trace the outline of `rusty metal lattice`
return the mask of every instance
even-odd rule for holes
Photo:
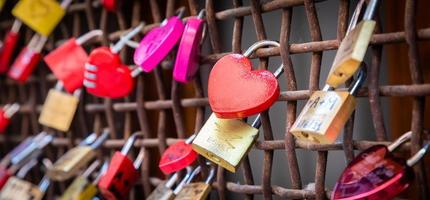
[[[280,56],[284,65],[287,91],[282,91],[279,100],[287,105],[285,126],[287,131],[283,140],[274,140],[268,112],[262,113],[262,121],[264,140],[257,141],[255,148],[264,152],[262,185],[255,185],[249,158],[245,158],[242,164],[244,183],[226,182],[223,168],[218,168],[216,181],[213,189],[217,191],[220,199],[225,199],[227,191],[244,194],[247,199],[252,199],[254,195],[262,194],[265,199],[270,199],[274,196],[289,198],[310,198],[323,199],[329,197],[330,193],[325,186],[325,178],[328,152],[332,150],[343,150],[349,162],[353,157],[353,149],[363,149],[378,143],[388,143],[380,102],[380,96],[414,96],[411,128],[413,135],[411,143],[403,147],[410,149],[412,154],[419,150],[423,131],[424,97],[430,94],[430,84],[424,84],[418,61],[417,45],[420,40],[430,39],[430,28],[418,29],[414,25],[416,14],[417,0],[405,0],[404,32],[380,33],[374,34],[371,41],[372,61],[368,69],[368,87],[361,89],[358,96],[368,98],[370,105],[377,141],[353,141],[353,118],[347,123],[342,144],[323,145],[296,141],[288,131],[298,114],[297,101],[307,99],[311,92],[319,89],[319,84],[322,52],[337,49],[341,40],[345,35],[348,23],[350,0],[338,0],[337,39],[322,40],[321,29],[314,3],[324,3],[324,1],[304,0],[275,0],[262,3],[258,0],[251,0],[251,6],[243,6],[241,0],[233,0],[231,8],[217,12],[214,7],[217,2],[213,0],[206,0],[203,7],[194,0],[188,0],[185,5],[189,15],[196,15],[200,9],[206,8],[208,35],[213,54],[201,56],[201,64],[211,64],[229,51],[240,53],[243,34],[244,16],[251,16],[258,40],[267,39],[262,13],[278,10],[283,10],[280,20],[281,32],[279,38],[281,47],[259,49],[253,56],[260,58],[263,68],[267,68],[268,60],[274,56]],[[138,76],[134,94],[127,98],[116,100],[99,99],[84,94],[71,133],[56,133],[57,137],[49,148],[57,150],[47,152],[49,157],[56,158],[86,133],[91,130],[100,131],[105,121],[112,137],[104,144],[104,151],[107,155],[111,150],[120,148],[128,136],[134,131],[142,131],[146,138],[136,143],[145,153],[145,159],[143,163],[141,183],[136,188],[144,195],[148,195],[156,184],[161,182],[156,170],[151,168],[151,162],[157,159],[151,153],[155,147],[159,152],[163,152],[167,145],[187,136],[184,123],[184,108],[195,108],[195,133],[201,128],[204,122],[205,109],[209,108],[200,76],[193,82],[194,97],[184,99],[180,94],[180,85],[173,80],[170,86],[166,85],[163,68],[158,68],[151,74]],[[75,1],[68,10],[66,19],[60,24],[55,35],[50,38],[45,50],[53,49],[57,41],[74,36],[78,36],[89,30],[100,28],[106,33],[102,38],[87,46],[92,47],[118,40],[120,35],[143,20],[147,23],[142,34],[134,39],[139,40],[147,31],[159,24],[164,17],[172,16],[180,6],[175,0],[159,1],[155,0],[141,1],[125,1],[123,11],[111,14],[104,10],[97,1],[89,0]],[[1,143],[18,142],[28,135],[37,133],[46,128],[39,125],[37,121],[45,95],[55,82],[55,77],[42,65],[24,86],[6,79],[1,80],[0,99],[2,103],[17,101],[22,105],[19,114],[10,130],[14,133],[1,138]],[[379,85],[382,46],[394,43],[406,43],[408,47],[409,66],[413,85]],[[317,152],[315,179],[315,190],[304,190],[301,179],[296,153],[297,148]],[[291,31],[292,13],[293,7],[304,6],[312,41],[293,44],[289,39]],[[312,53],[308,90],[297,90],[297,80],[291,60],[291,54]],[[273,158],[275,150],[285,150],[292,185],[271,185]],[[232,50],[223,49],[217,23],[221,20],[233,20]],[[427,184],[423,165],[414,167],[422,198],[428,197]],[[166,124],[169,118],[173,119],[177,135],[173,138],[167,133]],[[157,130],[151,130],[150,123],[155,121],[148,118],[149,112],[157,113]],[[126,49],[121,52],[122,58],[132,64],[132,50]],[[58,188],[48,190],[49,199],[65,189],[65,183]],[[148,99],[148,86],[154,86],[158,99]],[[5,18],[0,24],[4,33],[13,21]],[[25,42],[29,41],[32,32],[28,28],[25,32]],[[112,24],[117,24],[116,31],[110,31]],[[148,11],[150,16],[144,16],[143,9]],[[168,61],[161,65],[169,65]],[[131,194],[132,199],[137,197]]]

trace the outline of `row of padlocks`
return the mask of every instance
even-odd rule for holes
[[[140,42],[133,41],[134,36],[142,32],[143,22],[120,37],[119,41],[109,47],[97,47],[88,54],[82,46],[88,41],[103,34],[102,30],[93,30],[77,38],[71,38],[43,57],[40,53],[49,35],[64,15],[72,0],[64,0],[60,3],[54,0],[20,0],[12,11],[16,19],[5,39],[0,57],[0,70],[10,78],[24,84],[42,57],[58,81],[55,87],[49,91],[39,118],[39,124],[64,132],[68,131],[79,103],[81,88],[85,88],[88,93],[101,98],[126,98],[134,88],[134,79],[142,72],[149,73],[155,68],[178,46],[172,75],[177,82],[186,83],[192,80],[198,70],[200,47],[205,37],[205,11],[183,20],[181,11],[175,16],[166,19],[146,34]],[[162,155],[159,165],[161,171],[170,176],[167,182],[158,185],[148,199],[205,199],[210,192],[216,166],[220,166],[234,173],[255,142],[261,125],[259,113],[266,111],[276,102],[280,94],[278,79],[285,67],[281,66],[273,73],[266,70],[253,70],[249,57],[258,49],[269,46],[280,47],[278,42],[265,40],[256,42],[242,54],[227,54],[217,61],[210,72],[208,84],[208,100],[213,112],[200,131],[186,140],[170,145]],[[131,160],[127,154],[141,136],[138,132],[129,137],[121,151],[116,153],[108,160],[98,160],[96,152],[108,138],[109,129],[100,134],[91,134],[53,163],[46,159],[41,159],[43,149],[55,138],[51,133],[43,132],[26,139],[2,159],[0,171],[0,199],[41,199],[49,184],[74,179],[60,199],[126,199],[130,191],[139,179],[144,152],[140,151],[135,160]],[[357,23],[365,1],[361,0],[353,15],[347,34],[340,46],[323,90],[313,93],[290,130],[297,139],[308,143],[329,144],[334,143],[355,107],[355,96],[366,78],[366,65],[362,62],[376,23],[372,20],[378,0],[372,0],[368,3],[362,20]],[[331,199],[391,199],[406,189],[413,179],[412,166],[423,158],[428,148],[428,143],[415,155],[408,160],[395,157],[391,152],[411,137],[409,131],[389,146],[379,145],[371,147],[360,154],[347,167],[333,190]],[[10,66],[11,57],[19,38],[19,30],[23,23],[37,32]],[[0,118],[0,131],[4,131],[11,118],[19,109],[19,104],[9,104],[3,108]],[[135,49],[133,58],[137,67],[133,69],[122,62],[118,53],[126,45]],[[44,175],[38,186],[24,180],[26,173],[35,166],[39,166]],[[203,170],[194,163],[199,155],[207,159],[206,167],[210,169],[208,177],[203,177],[204,181],[196,182],[195,178]],[[356,78],[347,92],[338,88],[356,74]],[[116,9],[115,1],[105,1],[106,10]],[[251,126],[241,119],[258,115]],[[51,12],[34,12],[41,6]]]

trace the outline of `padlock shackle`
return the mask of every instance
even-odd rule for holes
[[[141,22],[138,26],[133,29],[124,36],[122,37],[120,37],[120,39],[115,45],[111,47],[111,52],[114,54],[118,54],[121,49],[125,46],[127,41],[129,40],[137,34],[142,30],[145,24],[144,22]]]
[[[96,177],[92,183],[95,185],[97,185],[99,181],[106,172],[108,170],[109,164],[108,160],[105,160],[99,172]]]
[[[131,148],[134,144],[134,143],[138,137],[143,137],[143,134],[141,132],[137,132],[133,134],[129,137],[121,150],[121,154],[126,155],[127,155]]]
[[[65,9],[70,5],[73,0],[63,0],[60,5],[63,9]]]
[[[91,39],[97,37],[99,37],[103,35],[103,31],[99,29],[95,30],[90,31],[79,37],[75,40],[78,45],[81,45],[85,43]]]
[[[78,146],[82,146],[91,145],[97,138],[97,133],[94,132],[89,135],[78,144]]]
[[[44,193],[46,192],[50,185],[50,181],[51,182],[48,176],[46,174],[42,179],[38,186],[41,192]]]
[[[91,174],[100,166],[100,162],[99,160],[95,160],[82,174],[83,177],[88,179],[88,176],[89,178]]]
[[[393,151],[401,145],[407,141],[409,141],[411,139],[412,135],[412,131],[409,131],[407,132],[402,135],[392,143],[391,144],[387,146],[387,149],[391,152]]]
[[[186,7],[182,6],[178,8],[175,13],[177,17],[181,19],[183,16],[185,12],[185,8]]]
[[[90,147],[94,149],[99,148],[106,140],[109,136],[109,132],[106,128],[106,130],[104,130],[102,134],[94,141],[95,142],[91,144]]]
[[[187,173],[177,186],[173,191],[173,192],[175,195],[179,193],[182,189],[190,177],[192,173]],[[200,167],[199,165],[196,169]]]
[[[260,41],[259,41],[250,46],[243,54],[245,57],[249,57],[255,51],[260,48],[269,46],[280,47],[280,44],[276,41],[266,40],[262,40]]]
[[[15,33],[19,33],[19,31],[22,26],[22,22],[20,20],[16,19],[15,19],[12,26],[10,30],[10,32]]]
[[[187,144],[191,144],[197,135],[198,134],[194,134],[192,135],[188,138],[185,140],[186,145]]]
[[[364,83],[367,76],[365,65],[361,65],[363,66],[360,70],[356,79],[351,85],[351,86],[348,91],[353,96],[355,96],[360,88],[362,87],[363,83]]]
[[[424,146],[423,148],[422,148],[415,154],[410,158],[406,161],[407,165],[411,167],[420,161],[425,155],[428,151],[430,144],[428,141]]]
[[[365,13],[363,17],[364,20],[372,20],[374,16],[375,12],[376,8],[377,10],[378,0],[370,0],[370,1],[367,5]]]
[[[181,172],[176,172],[175,174],[171,176],[165,184],[165,187],[170,188],[172,188],[175,183],[179,177],[179,173]],[[192,171],[192,167],[189,166],[185,168],[187,172],[187,174],[190,174]]]
[[[32,157],[37,156],[38,151],[39,152],[54,139],[52,135],[49,135],[45,132],[41,132],[33,139],[30,145],[18,154],[11,159],[12,164],[16,165],[25,160]]]
[[[3,108],[4,110],[4,116],[7,118],[11,118],[14,114],[18,112],[20,108],[20,105],[17,103],[10,104],[8,104]]]
[[[216,172],[216,168],[213,164],[211,167],[211,169],[209,173],[208,177],[205,182],[207,184],[211,184],[215,176]]]
[[[365,0],[360,0],[357,5],[351,18],[351,20],[349,24],[347,29],[347,33],[345,34],[347,34],[355,28],[363,6],[365,2]]]
[[[16,177],[20,178],[21,179],[25,178],[25,177],[31,169],[37,165],[38,161],[37,159],[31,159],[31,160],[22,166],[18,171],[16,175]]]
[[[136,159],[133,164],[135,168],[135,169],[139,169],[143,162],[145,154],[145,152],[143,148],[141,148],[137,157],[136,158]]]

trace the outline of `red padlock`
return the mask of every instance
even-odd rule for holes
[[[10,71],[9,69],[8,76],[12,79],[24,83],[32,73],[42,57],[41,53],[40,53],[47,39],[47,37],[35,35],[32,39],[27,47],[24,47],[12,65]]]
[[[136,133],[129,137],[129,138],[120,152],[116,151],[112,158],[106,173],[99,179],[98,186],[103,197],[109,200],[114,200],[125,199],[133,186],[140,176],[139,169],[143,161],[144,151],[140,151],[138,155],[136,160],[133,162],[127,155],[134,143],[137,137],[142,137],[143,135],[139,133]]]
[[[118,8],[119,4],[118,6],[119,2],[116,0],[101,0],[102,4],[106,10],[107,10],[111,12],[115,12]]]
[[[0,72],[1,74],[6,73],[9,69],[10,61],[11,59],[17,44],[19,37],[19,30],[22,24],[20,20],[15,20],[11,29],[6,35],[3,44],[2,52],[0,55]]]
[[[90,54],[87,62],[85,65],[84,81],[83,83],[89,93],[95,96],[106,98],[118,98],[127,96],[132,90],[134,86],[134,76],[128,66],[123,64],[118,53],[131,38],[141,31],[143,27],[143,23],[142,23],[124,36],[111,48],[105,47],[100,47],[93,50]]]
[[[198,156],[197,152],[194,151],[191,144],[194,139],[196,136],[194,133],[193,135],[186,140],[187,141],[182,141],[176,142],[176,143],[169,146],[164,152],[161,158],[159,163],[159,167],[164,174],[170,174],[181,170],[192,164],[197,158]]]
[[[0,111],[0,133],[4,133],[5,129],[6,129],[10,122],[11,117],[18,111],[20,107],[19,104],[15,103],[11,105],[9,104],[5,105]]]
[[[104,33],[100,30],[93,30],[80,37],[76,39],[72,38],[67,41],[59,47],[52,51],[44,57],[44,61],[52,71],[55,76],[62,82],[64,87],[67,92],[72,93],[83,85],[84,73],[84,68],[85,64],[88,59],[88,55],[85,50],[81,45],[90,39],[97,36],[100,36]]]
[[[3,187],[7,181],[11,176],[12,175],[8,169],[4,166],[0,166],[0,189],[3,188]]]

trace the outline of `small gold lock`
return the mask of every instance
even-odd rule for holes
[[[42,199],[43,195],[43,193],[39,190],[37,186],[27,181],[20,179],[16,177],[11,177],[3,187],[0,193],[0,200],[12,200],[16,199],[25,200],[29,200],[31,199],[38,200]]]
[[[61,83],[57,83],[56,89],[52,89],[49,91],[38,120],[40,124],[65,132],[69,130],[72,121],[77,108],[79,101],[78,97],[80,92],[78,89],[75,93],[75,95],[71,95],[67,93],[61,91]]]
[[[96,155],[96,149],[102,145],[104,141],[108,138],[109,134],[106,130],[94,142],[86,143],[89,141],[84,140],[80,145],[71,149],[65,154],[56,161],[52,168],[47,171],[47,175],[52,179],[58,181],[63,181],[68,179],[77,174],[77,172],[91,161]],[[87,138],[93,139],[94,133]],[[93,143],[90,145],[88,144]]]
[[[355,109],[356,101],[354,96],[365,79],[366,75],[364,70],[361,69],[357,79],[349,91],[317,91],[313,93],[297,119],[293,125],[290,131],[296,138],[313,142],[315,143],[330,144],[334,142],[348,119],[354,110]]]
[[[206,182],[197,182],[191,183],[192,179],[196,176],[195,175],[201,171],[201,167],[199,165],[193,172],[190,177],[186,183],[179,192],[175,198],[175,200],[205,200],[210,193],[211,191],[211,184],[213,179],[215,175],[215,168],[216,167],[212,166],[208,177],[205,181]]]
[[[242,159],[249,151],[258,135],[259,130],[238,119],[221,119],[212,114],[200,131],[194,140],[192,146],[195,151],[208,159],[234,173],[239,165]]]
[[[188,179],[190,176],[192,171],[191,167],[186,167],[187,172],[186,174],[182,180],[175,189],[175,192],[172,188],[179,176],[179,172],[177,172],[169,178],[169,180],[164,183],[159,184],[154,190],[146,199],[147,200],[173,200],[182,187]]]
[[[377,0],[371,0],[367,6],[366,11],[361,22],[357,26],[356,23],[363,2],[360,2],[352,17],[352,21],[349,26],[347,34],[341,43],[336,55],[332,66],[327,79],[326,84],[336,89],[340,85],[344,83],[355,74],[363,60],[367,50],[372,35],[376,26],[376,22],[372,20],[377,4]]]

